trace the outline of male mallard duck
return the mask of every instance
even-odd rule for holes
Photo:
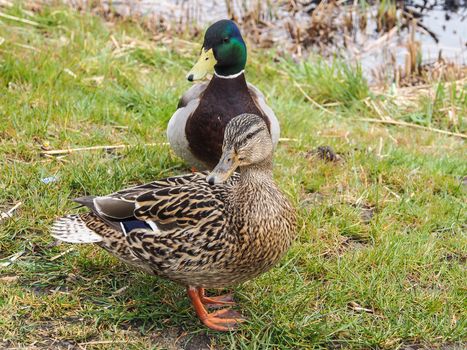
[[[212,169],[218,162],[222,153],[222,143],[224,135],[224,130],[229,121],[236,116],[243,113],[252,113],[260,116],[266,123],[272,137],[274,148],[278,142],[280,131],[279,123],[273,111],[265,102],[263,94],[254,86],[246,82],[244,72],[247,55],[247,50],[239,29],[233,21],[227,20],[221,20],[210,26],[205,33],[204,41],[199,60],[187,75],[189,81],[200,80],[214,68],[214,75],[210,81],[194,85],[184,94],[179,103],[177,110],[170,119],[167,130],[168,140],[175,153],[192,165],[200,169]]]
[[[209,314],[204,305],[233,305],[231,296],[205,297],[204,288],[221,288],[234,285],[252,278],[270,269],[284,254],[294,238],[296,222],[294,209],[273,181],[272,174],[273,144],[266,123],[257,115],[243,114],[231,120],[225,130],[222,157],[211,173],[195,173],[172,177],[117,192],[108,196],[77,198],[77,202],[88,207],[90,212],[60,218],[53,224],[52,235],[61,240],[72,243],[96,243],[124,261],[150,272],[187,286],[189,296],[198,316],[205,325],[215,330],[224,331],[235,328],[243,319],[240,314],[228,308]]]

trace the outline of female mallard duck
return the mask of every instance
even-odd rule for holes
[[[205,325],[215,330],[224,331],[235,328],[243,319],[240,314],[228,308],[209,314],[204,305],[233,305],[231,296],[208,297],[204,296],[204,288],[221,288],[234,285],[252,278],[270,269],[286,251],[294,238],[296,222],[294,209],[273,181],[272,174],[273,144],[266,123],[257,115],[243,114],[231,120],[225,130],[222,158],[211,173],[199,173],[177,176],[120,191],[104,197],[86,197],[75,200],[91,209],[88,213],[67,216],[57,220],[52,229],[52,235],[61,240],[73,243],[96,243],[122,260],[152,273],[187,286],[189,296],[198,316]]]
[[[224,130],[229,121],[236,116],[243,113],[250,113],[258,115],[265,121],[272,138],[274,148],[278,142],[280,130],[278,121],[273,111],[265,102],[263,94],[254,86],[246,82],[244,72],[247,55],[246,46],[239,30],[235,23],[229,20],[221,20],[210,26],[205,33],[204,41],[199,60],[187,75],[189,81],[200,80],[214,68],[214,76],[209,82],[197,84],[192,87],[184,94],[179,103],[178,108],[170,120],[167,129],[168,140],[175,153],[192,165],[200,169],[212,169],[218,162],[222,153],[222,143],[224,135]]]

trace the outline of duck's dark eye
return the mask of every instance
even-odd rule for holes
[[[249,133],[251,134],[247,134],[245,138],[248,140],[252,138],[256,133]]]
[[[261,131],[261,128],[259,128],[249,133],[245,136],[245,140],[250,140],[252,138]]]
[[[223,38],[223,43],[229,43],[230,39],[228,37],[224,37],[226,38]]]

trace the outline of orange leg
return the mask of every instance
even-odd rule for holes
[[[233,299],[232,294],[227,294],[218,296],[208,297],[205,294],[205,289],[203,288],[197,288],[201,302],[205,305],[209,307],[209,306],[214,307],[231,306],[235,305],[235,303]]]
[[[197,168],[193,166],[192,166],[190,170],[191,170],[192,173],[194,173],[198,172]]]
[[[246,320],[240,315],[242,314],[230,309],[222,309],[212,313],[208,313],[200,297],[200,293],[204,294],[204,290],[198,288],[192,287],[188,287],[187,290],[188,296],[189,296],[197,314],[200,320],[208,327],[214,330],[221,331],[226,331],[233,330],[237,328],[239,323],[240,323]]]

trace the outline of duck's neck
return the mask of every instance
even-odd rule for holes
[[[244,91],[248,91],[246,79],[243,70],[237,74],[232,75],[228,76],[222,76],[215,73],[210,82],[208,89],[215,92],[224,94],[224,96],[228,96],[231,94],[234,96]]]
[[[261,162],[251,165],[244,167],[240,167],[240,179],[239,186],[253,186],[268,187],[274,185],[273,176],[273,168],[272,155]]]
[[[242,73],[232,78],[222,77],[215,74],[212,78],[205,92],[204,93],[202,101],[204,101],[215,106],[221,104],[225,109],[228,105],[228,111],[238,113],[236,115],[247,111],[243,111],[246,107],[248,112],[252,108],[247,108],[253,103],[244,74]],[[236,108],[241,107],[242,111],[231,111],[231,108]],[[254,113],[256,112],[250,111]]]
[[[284,207],[284,199],[273,179],[272,162],[272,157],[260,163],[251,166],[240,168],[240,178],[232,192],[233,197],[231,204],[234,204],[232,209],[235,213],[239,209],[238,216],[240,222],[247,223],[248,226],[255,227],[271,220],[271,216],[277,209]]]

